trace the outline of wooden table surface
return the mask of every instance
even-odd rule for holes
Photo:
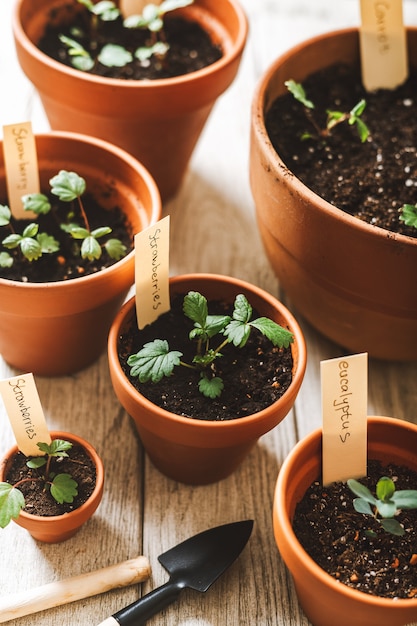
[[[63,545],[48,545],[35,542],[26,531],[12,524],[0,532],[0,592],[1,596],[99,568],[142,554],[149,556],[153,577],[145,584],[111,592],[13,621],[16,626],[93,626],[167,579],[167,574],[157,560],[159,554],[197,532],[216,525],[247,518],[256,520],[252,537],[239,559],[206,594],[184,590],[180,601],[149,621],[152,626],[305,626],[309,623],[299,607],[292,583],[274,544],[271,513],[274,488],[279,468],[296,441],[321,424],[319,361],[347,353],[315,332],[297,314],[282,292],[265,256],[257,230],[248,174],[249,128],[251,98],[257,79],[278,54],[305,38],[328,30],[359,24],[359,0],[241,0],[250,21],[250,34],[239,74],[233,86],[219,99],[195,152],[185,182],[178,196],[164,206],[164,214],[171,214],[171,274],[206,272],[229,274],[249,281],[280,297],[301,321],[308,345],[308,369],[294,409],[272,432],[264,436],[240,468],[229,478],[217,484],[201,487],[188,487],[165,478],[149,463],[130,419],[116,399],[110,382],[106,354],[89,368],[73,376],[58,378],[37,378],[37,386],[50,428],[77,432],[92,442],[103,457],[107,475],[104,499],[94,517],[80,533]],[[50,128],[36,93],[20,70],[15,55],[10,26],[11,0],[0,0],[0,125],[31,119],[35,133]],[[369,360],[369,415],[386,415],[417,422],[416,407],[417,363],[401,364]],[[0,455],[15,442],[8,419],[0,402]],[[405,23],[417,24],[416,0],[404,0]],[[0,357],[0,378],[17,375]]]

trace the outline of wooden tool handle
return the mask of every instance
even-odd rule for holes
[[[85,574],[46,584],[34,589],[14,594],[4,598],[0,598],[0,623],[31,614],[105,592],[111,589],[127,586],[146,580],[150,574],[150,567],[148,559],[142,555],[133,559]]]

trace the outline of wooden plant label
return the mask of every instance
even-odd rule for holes
[[[27,456],[40,456],[43,454],[38,448],[37,443],[51,443],[51,439],[35,383],[33,374],[29,373],[20,375],[0,381],[0,391],[16,440],[18,448],[21,452]]]
[[[321,362],[321,383],[323,426],[323,433],[322,468],[324,485],[337,481],[345,481],[350,478],[359,478],[366,475],[367,467],[367,353],[327,360]]]
[[[360,44],[362,75],[362,79],[365,89],[371,91],[381,88],[394,89],[405,81],[408,75],[408,65],[406,32],[403,21],[402,0],[360,0],[361,15]]]
[[[136,306],[137,319],[139,330],[155,321],[161,314],[170,310],[169,282],[169,244],[170,218],[166,216],[157,223],[135,235],[135,272]]]
[[[24,211],[21,196],[40,192],[40,185],[36,145],[30,122],[19,123],[3,126],[3,148],[6,173],[7,190],[9,201],[9,207],[13,216],[17,219],[33,219],[37,215],[31,211]]]

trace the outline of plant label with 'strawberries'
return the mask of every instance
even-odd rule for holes
[[[135,235],[135,277],[137,322],[140,330],[153,322],[162,314],[170,310],[169,281],[169,241],[170,221],[168,215],[158,222]]]
[[[350,478],[359,478],[365,476],[367,472],[367,390],[368,372],[367,368],[368,358],[367,352],[355,355],[346,356],[321,362],[321,387],[323,424],[322,459],[323,486],[338,481],[345,481]]]
[[[39,456],[43,454],[38,447],[37,442],[51,444],[51,438],[46,423],[44,414],[34,379],[33,374],[29,373],[20,375],[0,381],[0,391],[15,437],[18,448],[21,452],[27,456]]]
[[[33,219],[37,215],[31,211],[26,211],[23,207],[22,196],[38,193],[40,192],[40,185],[38,163],[35,138],[32,132],[32,127],[30,122],[25,122],[21,123],[13,124],[3,126],[3,148],[6,176],[7,190],[10,210],[13,216],[17,219]]]
[[[403,21],[402,0],[387,0],[380,2],[373,0],[360,0],[361,12],[360,47],[362,74],[362,80],[367,92],[382,88],[389,89],[394,89],[405,81],[408,75],[408,62],[406,32]]]

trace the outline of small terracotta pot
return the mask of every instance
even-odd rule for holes
[[[101,272],[65,281],[38,283],[24,283],[0,278],[0,353],[10,365],[20,370],[46,376],[67,375],[83,368],[95,361],[105,348],[110,325],[134,282],[134,251]],[[118,206],[126,215],[134,234],[157,221],[161,214],[161,200],[155,183],[145,168],[135,159],[122,150],[100,140],[73,133],[57,132],[35,136],[42,189],[49,189],[49,179],[62,169],[75,171],[86,179],[87,188],[104,207]],[[0,149],[0,197],[7,198],[2,149]]]
[[[82,438],[76,435],[59,431],[51,431],[51,439],[63,439],[82,446],[91,458],[96,466],[96,484],[93,492],[89,499],[77,509],[69,513],[57,516],[44,517],[30,514],[22,510],[18,518],[13,521],[26,530],[37,540],[47,543],[56,543],[64,541],[76,534],[84,523],[94,514],[102,499],[104,483],[104,467],[101,459],[92,445]],[[18,451],[17,444],[7,452],[0,465],[0,481],[4,481],[10,464],[14,456]]]
[[[292,575],[299,600],[304,612],[314,626],[394,626],[403,626],[416,620],[417,612],[417,599],[404,599],[394,600],[371,595],[353,589],[339,582],[320,568],[301,546],[292,528],[292,521],[297,503],[301,500],[311,483],[319,478],[322,464],[322,430],[318,429],[299,442],[290,453],[282,465],[276,485],[273,509],[274,536],[280,553]],[[417,471],[417,425],[400,420],[387,417],[369,417],[368,422],[368,458],[379,460],[386,464],[392,462]]]
[[[226,90],[236,75],[247,36],[247,19],[236,0],[223,0],[217,3],[210,0],[198,0],[191,6],[178,10],[185,16],[200,23],[224,49],[224,56],[212,65],[190,74],[168,79],[145,81],[133,81],[104,78],[70,68],[50,58],[36,47],[50,17],[50,13],[67,4],[69,0],[18,0],[13,17],[13,29],[18,58],[22,69],[38,91],[52,128],[86,133],[104,139],[122,147],[141,161],[154,177],[164,200],[176,193],[181,182],[193,150],[216,99]]]
[[[295,337],[291,348],[294,362],[292,383],[283,396],[267,408],[253,415],[226,421],[206,421],[179,416],[163,409],[151,402],[136,390],[123,373],[118,356],[118,338],[135,320],[135,302],[133,297],[124,305],[115,320],[109,333],[108,352],[111,378],[116,395],[123,406],[133,419],[144,446],[151,460],[162,473],[178,481],[191,484],[206,484],[225,478],[235,470],[256,443],[259,437],[276,426],[287,414],[292,407],[302,382],[306,365],[306,348],[302,331],[291,313],[271,295],[255,286],[230,277],[206,274],[194,274],[170,278],[170,289],[171,297],[178,293],[184,294],[191,290],[200,291],[208,300],[220,299],[232,304],[237,294],[243,293],[258,312],[289,328]]]
[[[357,28],[325,34],[302,43],[285,53],[272,63],[262,77],[253,96],[251,122],[250,174],[252,192],[255,202],[259,228],[270,263],[294,306],[313,326],[330,339],[355,353],[366,352],[377,358],[408,361],[417,359],[417,291],[414,287],[417,262],[417,239],[393,233],[366,223],[333,206],[307,188],[288,168],[273,148],[265,127],[265,115],[276,98],[286,92],[284,81],[291,79],[301,82],[311,73],[337,62],[352,64],[359,61],[359,38]],[[409,58],[417,63],[417,29],[409,28],[408,33]]]

